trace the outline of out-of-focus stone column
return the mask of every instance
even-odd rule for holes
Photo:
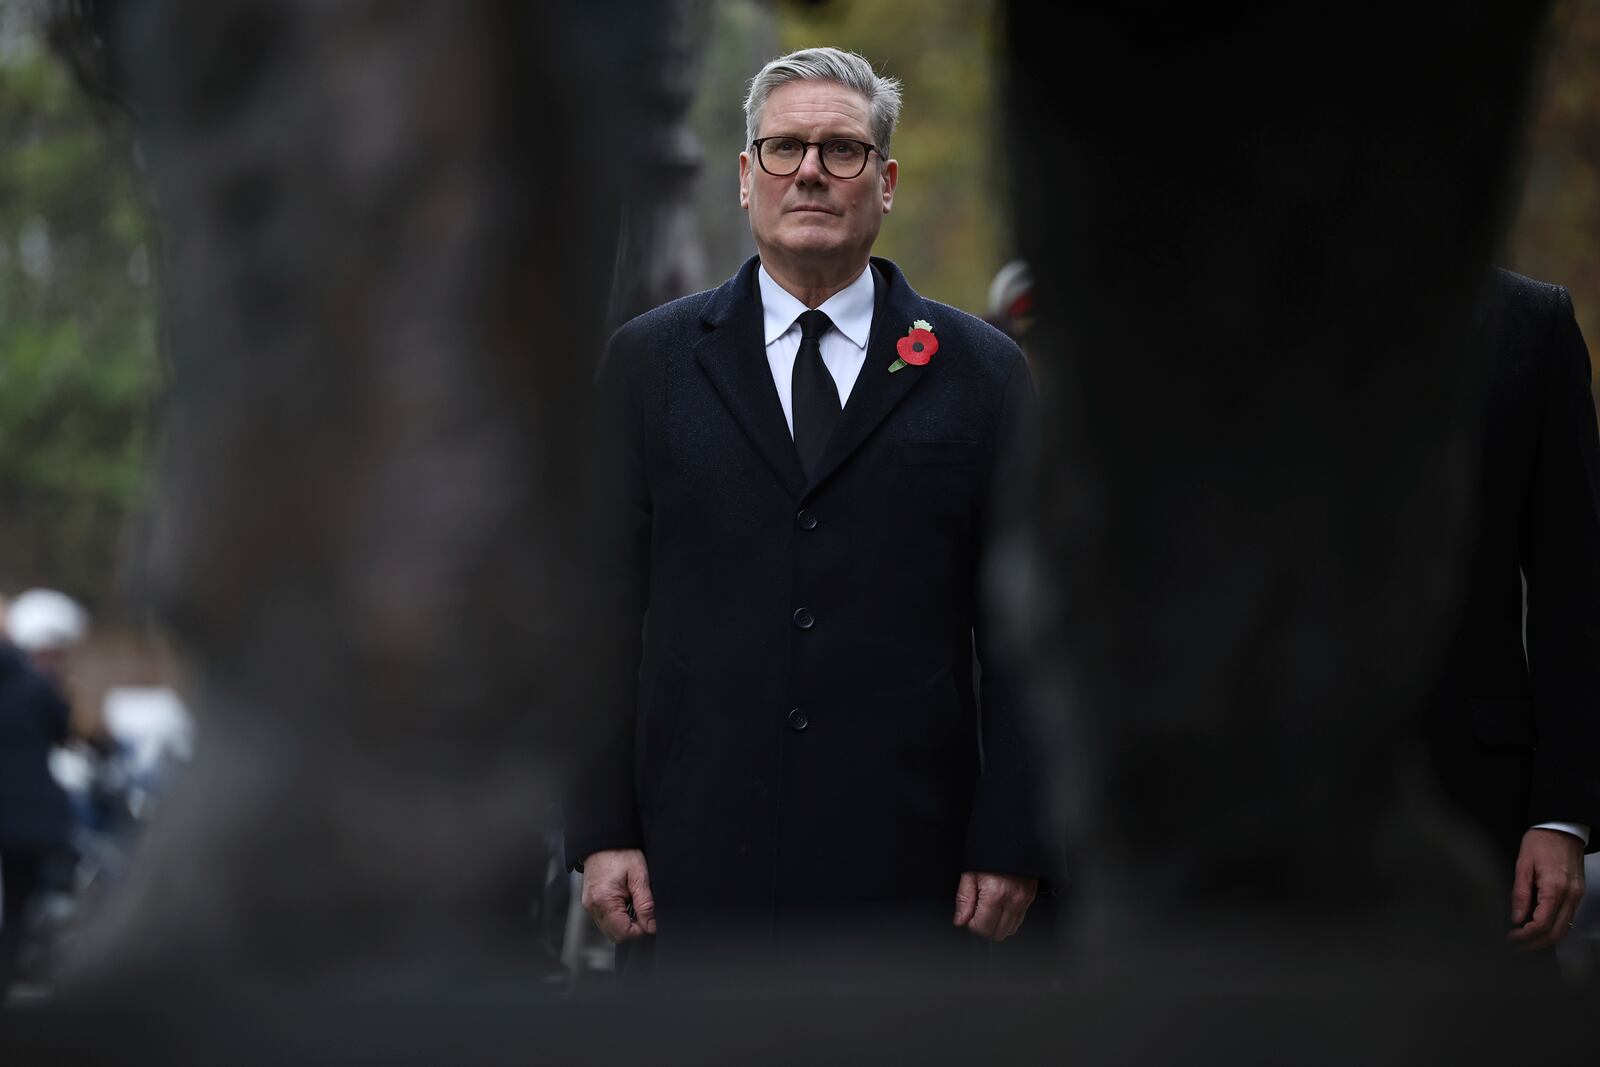
[[[1008,75],[1018,239],[1035,272],[1041,317],[1028,345],[1047,402],[1047,508],[1041,528],[1053,620],[1040,652],[1058,672],[1046,723],[1055,733],[1061,801],[1081,877],[1081,930],[1110,951],[1208,938],[1297,944],[1321,939],[1394,948],[1469,940],[1499,950],[1505,902],[1485,892],[1483,859],[1434,802],[1416,734],[1418,712],[1452,625],[1475,440],[1481,353],[1468,329],[1469,311],[1503,229],[1542,5],[1505,1],[1433,18],[1416,5],[1370,14],[1325,6],[1318,32],[1268,13],[1054,10],[1010,5]]]
[[[194,664],[204,725],[198,758],[140,851],[138,870],[106,921],[86,935],[59,997],[64,1010],[150,1011],[182,1037],[218,1037],[229,1013],[313,1007],[319,997],[403,993],[425,1004],[457,992],[479,1003],[520,1003],[554,964],[535,948],[526,909],[544,878],[562,757],[584,738],[595,693],[594,614],[584,583],[592,426],[587,398],[604,331],[622,189],[650,159],[619,159],[618,147],[644,144],[690,75],[663,76],[665,28],[683,26],[670,5],[593,0],[577,6],[452,0],[328,4],[317,0],[148,0],[109,7],[123,89],[133,102],[167,251],[163,277],[172,372],[153,528],[146,532],[150,593]]]

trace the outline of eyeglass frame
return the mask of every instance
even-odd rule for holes
[[[852,180],[863,175],[872,152],[877,152],[881,161],[883,154],[876,144],[853,138],[843,137],[830,138],[822,142],[806,142],[789,135],[771,135],[751,140],[750,146],[761,169],[772,177],[791,177],[803,167],[808,150],[812,147],[818,147],[819,166],[828,175],[839,180]],[[844,176],[836,174],[828,168],[825,159],[824,145],[839,141],[845,141],[861,146],[865,149],[861,169],[852,175]],[[802,144],[802,154],[793,171],[781,174],[773,172],[767,167],[760,147],[766,142],[779,139],[796,141]]]

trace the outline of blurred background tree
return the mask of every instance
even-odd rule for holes
[[[113,600],[123,530],[141,495],[154,400],[161,378],[156,342],[155,249],[132,167],[132,153],[114,123],[104,122],[40,38],[24,4],[0,8],[0,355],[0,592],[13,594],[30,585],[52,585],[97,608]]]
[[[1600,0],[1560,0],[1554,9],[1549,30],[1549,60],[1540,89],[1537,121],[1530,133],[1522,199],[1509,239],[1508,265],[1523,274],[1567,286],[1572,292],[1576,313],[1589,348],[1592,366],[1600,366]]]

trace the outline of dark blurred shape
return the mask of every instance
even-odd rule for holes
[[[1231,944],[1230,969],[1310,982],[1335,942],[1378,977],[1395,960],[1441,968],[1462,954],[1489,967],[1506,927],[1486,848],[1439,803],[1420,753],[1420,710],[1459,606],[1486,339],[1471,331],[1470,312],[1503,227],[1543,5],[1505,2],[1459,11],[1407,4],[1378,14],[1328,8],[1315,35],[1282,14],[1077,10],[1046,22],[1030,5],[1013,6],[1009,34],[1018,234],[1045,309],[1029,348],[1050,366],[1045,554],[1057,591],[1045,658],[1060,668],[1049,721],[1059,729],[1062,793],[1085,896],[1082,928],[1095,961],[1156,960],[1198,945]]]
[[[47,761],[51,747],[66,742],[69,722],[68,704],[53,683],[30,664],[24,651],[0,636],[0,902],[0,1010],[4,1005],[35,919],[34,905],[51,885],[51,870],[60,863],[68,845],[71,819],[67,796],[51,775]]]
[[[122,109],[129,108],[126,57],[120,35],[125,23],[125,12],[138,7],[143,0],[44,0],[46,36],[53,50],[72,71],[83,91],[95,101]]]
[[[647,61],[632,74],[644,118],[639,137],[610,151],[635,172],[622,205],[607,321],[612,328],[653,307],[699,289],[705,272],[702,234],[695,202],[695,189],[704,161],[704,150],[689,123],[689,111],[701,75],[704,47],[711,23],[711,0],[681,0],[660,6],[658,32],[648,43]]]
[[[1583,335],[1592,341],[1600,335],[1600,300],[1590,300],[1587,294],[1600,293],[1600,199],[1592,195],[1600,167],[1600,71],[1600,6],[1592,0],[1554,0],[1546,32],[1546,57],[1536,93],[1537,107],[1530,120],[1520,199],[1502,265],[1525,275],[1559,282],[1576,294],[1575,311]]]
[[[157,507],[143,532],[147,591],[195,664],[205,726],[200,759],[178,786],[105,923],[81,940],[80,969],[60,984],[66,1009],[159,1018],[181,999],[199,1038],[216,1037],[224,1007],[296,1002],[312,975],[319,995],[361,995],[380,983],[445,995],[460,982],[533,998],[557,968],[527,917],[545,879],[561,754],[583,733],[592,614],[576,578],[589,534],[580,524],[592,446],[585,402],[602,336],[620,200],[645,163],[628,155],[654,88],[661,7],[603,0],[578,7],[485,2],[329,4],[256,0],[147,0],[77,9],[58,37],[88,81],[130,101],[166,239],[166,332],[173,368]]]
[[[1600,450],[1589,386],[1589,360],[1567,290],[1498,270],[1486,288],[1479,327],[1494,347],[1484,384],[1480,484],[1474,487],[1465,533],[1471,553],[1460,614],[1429,711],[1428,733],[1447,793],[1494,845],[1499,874],[1508,884],[1523,833],[1534,823],[1556,819],[1600,827],[1600,540]],[[1524,648],[1524,574],[1527,582],[1526,654]]]

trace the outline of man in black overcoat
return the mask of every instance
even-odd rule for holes
[[[583,902],[602,930],[617,942],[652,934],[658,972],[731,944],[779,959],[820,931],[894,932],[894,944],[949,942],[967,930],[997,941],[1015,932],[1055,854],[1040,826],[1040,754],[1030,743],[1013,616],[993,611],[988,586],[1005,543],[1017,535],[1037,440],[1032,379],[1016,345],[977,318],[918,296],[894,263],[869,255],[899,177],[888,147],[899,107],[899,87],[855,54],[812,48],[770,62],[754,80],[746,105],[749,144],[740,157],[740,194],[759,253],[718,289],[676,300],[628,322],[613,337],[601,375],[616,479],[605,529],[624,693],[602,708],[610,744],[580,779],[566,821],[569,860],[584,872]]]
[[[1583,852],[1597,847],[1594,830],[1600,823],[1600,451],[1587,354],[1566,289],[1498,270],[1480,314],[1492,352],[1487,379],[1481,482],[1473,528],[1477,539],[1460,624],[1430,710],[1428,731],[1435,767],[1447,795],[1493,845],[1506,875],[1511,943],[1523,949],[1548,949],[1567,933],[1583,891]]]

